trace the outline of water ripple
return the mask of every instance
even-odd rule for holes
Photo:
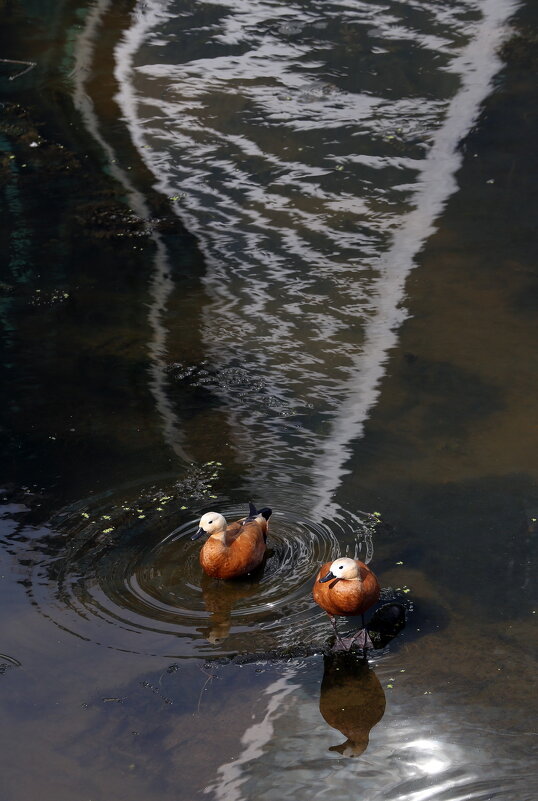
[[[263,565],[250,575],[233,581],[221,581],[205,577],[199,562],[200,542],[190,541],[201,514],[209,509],[207,501],[192,500],[188,508],[179,506],[180,494],[175,486],[165,490],[146,492],[127,503],[95,498],[74,509],[65,509],[55,518],[55,527],[69,543],[62,555],[37,564],[31,587],[35,599],[42,609],[51,609],[46,596],[51,589],[61,605],[48,614],[62,627],[80,637],[123,650],[164,653],[169,656],[220,655],[268,650],[302,643],[309,646],[324,645],[330,633],[324,613],[314,604],[311,594],[313,579],[320,564],[344,553],[368,560],[373,553],[372,534],[377,522],[375,516],[350,514],[343,511],[335,520],[313,519],[299,501],[293,508],[275,510],[270,522],[267,557]],[[230,521],[244,516],[246,506],[218,500],[214,502]]]

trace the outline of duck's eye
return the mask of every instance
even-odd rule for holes
[[[343,565],[342,564],[339,568],[341,571],[343,569]]]
[[[208,524],[211,525],[213,522],[213,520],[210,520]]]

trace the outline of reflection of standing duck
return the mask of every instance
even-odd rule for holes
[[[192,539],[196,539],[204,533],[210,534],[200,553],[200,562],[205,573],[213,578],[230,579],[249,573],[261,564],[265,556],[268,522],[272,510],[268,508],[258,510],[250,503],[248,516],[229,525],[221,513],[209,512],[203,515],[200,521],[198,530]]]
[[[366,660],[359,660],[354,653],[336,653],[324,657],[324,671],[320,696],[320,713],[328,724],[342,733],[347,738],[346,742],[328,749],[349,757],[360,756],[368,747],[370,730],[383,718],[386,703],[384,691],[375,673],[370,668]]]
[[[380,597],[380,587],[376,576],[364,563],[359,560],[344,557],[323,565],[317,574],[313,589],[314,600],[328,613],[338,641],[342,648],[346,647],[337,630],[335,617],[340,615],[347,616],[363,615]],[[361,644],[364,647],[372,645],[365,631]],[[355,634],[348,643],[348,649],[364,630],[364,620],[363,629]]]

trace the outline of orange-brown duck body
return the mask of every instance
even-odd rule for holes
[[[211,577],[221,579],[235,578],[250,573],[262,563],[267,549],[266,543],[268,527],[268,520],[272,512],[267,507],[259,511],[251,506],[249,516],[238,521],[228,524],[223,515],[210,512],[202,516],[197,533],[193,539],[205,533],[210,535],[200,553],[200,563],[205,573]]]
[[[328,562],[323,565],[317,574],[313,589],[314,600],[332,617],[361,615],[377,602],[380,596],[380,586],[375,574],[361,561],[344,557],[332,562]]]

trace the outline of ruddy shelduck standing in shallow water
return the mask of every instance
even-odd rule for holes
[[[346,557],[342,557],[330,563],[325,563],[320,569],[316,577],[313,589],[313,597],[316,603],[328,613],[340,646],[345,648],[344,641],[340,638],[336,626],[336,616],[350,616],[361,615],[376,603],[380,595],[380,586],[374,573],[361,561]],[[357,638],[364,633],[361,641],[364,647],[373,647],[365,630],[363,620],[363,628],[349,640],[348,649]]]
[[[208,512],[201,517],[198,530],[192,538],[193,540],[205,533],[210,535],[200,553],[200,562],[205,573],[211,577],[221,579],[235,578],[250,573],[263,562],[266,551],[266,543],[269,517],[273,511],[269,508],[256,509],[253,504],[249,502],[249,516],[228,525],[224,516],[216,512]]]

